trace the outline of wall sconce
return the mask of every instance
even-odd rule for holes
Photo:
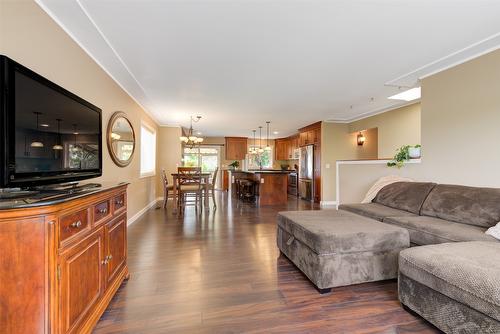
[[[366,137],[364,136],[362,132],[359,132],[357,136],[357,145],[359,146],[363,146],[364,142],[366,141]]]

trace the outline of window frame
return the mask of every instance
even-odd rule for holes
[[[157,162],[156,163],[157,139],[157,133],[156,129],[147,123],[143,121],[141,121],[140,142],[140,169],[139,167],[140,174],[140,178],[143,178],[156,176]],[[153,135],[154,142],[153,159],[153,169],[151,170],[143,171],[143,146],[142,148],[143,142],[143,129],[144,129]]]

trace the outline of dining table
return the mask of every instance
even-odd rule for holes
[[[204,188],[204,198],[203,203],[205,210],[209,210],[209,179],[212,175],[212,173],[200,173],[199,176],[202,188]],[[172,173],[173,183],[173,192],[174,204],[173,213],[176,214],[178,206],[178,193],[179,179],[186,176],[182,173]],[[191,180],[192,179],[197,177],[190,176]]]

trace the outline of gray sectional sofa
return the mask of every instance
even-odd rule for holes
[[[371,203],[339,205],[339,209],[348,211],[390,224],[405,228],[410,232],[410,241],[413,246],[453,242],[478,241],[498,241],[483,232],[500,222],[500,189],[471,187],[420,182],[397,182],[383,188]]]
[[[483,188],[415,182],[398,182],[383,188],[371,203],[339,205],[339,209],[355,213],[393,225],[407,229],[409,233],[411,246],[421,246],[400,251],[398,285],[400,302],[406,307],[423,317],[446,333],[500,333],[500,241],[484,233],[486,230],[500,222],[500,189]]]
[[[357,261],[350,261],[349,265],[338,265],[332,270],[327,266],[314,266],[312,270],[305,270],[309,258],[323,259],[334,256],[338,252],[323,254],[310,247],[322,234],[345,235],[346,231],[339,222],[339,217],[349,217],[341,212],[354,213],[349,229],[360,228],[356,216],[363,216],[374,223],[401,228],[408,232],[410,245],[418,247],[404,248],[400,244],[399,261],[397,265],[399,298],[403,306],[423,317],[446,333],[500,333],[500,241],[486,234],[486,230],[500,222],[500,189],[481,188],[420,182],[397,182],[383,188],[371,203],[340,205],[338,213],[333,212],[320,214],[281,213],[278,219],[278,248],[288,257],[320,288],[335,286],[335,275],[345,278],[339,285],[359,281],[345,274],[356,271]],[[369,234],[367,230],[349,235],[349,243],[356,246]],[[310,230],[307,221],[315,221],[313,236],[306,240],[296,230]],[[311,249],[308,259],[303,256],[303,249]],[[364,281],[378,279],[373,275],[365,275]],[[372,261],[374,267],[383,267],[378,261]],[[294,225],[294,230],[287,227],[291,221]],[[323,281],[317,280],[322,273]],[[329,277],[324,277],[325,269]]]

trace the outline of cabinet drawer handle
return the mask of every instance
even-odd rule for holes
[[[77,221],[72,223],[70,226],[74,228],[80,228],[82,224],[83,223],[79,220]]]
[[[123,200],[118,200],[114,203],[117,205],[123,205]]]
[[[109,256],[106,256],[102,262],[103,265],[105,265],[109,263],[112,259],[113,258],[112,255],[107,255]]]
[[[106,214],[107,212],[107,208],[100,208],[102,209],[98,209],[98,213],[102,214]]]

